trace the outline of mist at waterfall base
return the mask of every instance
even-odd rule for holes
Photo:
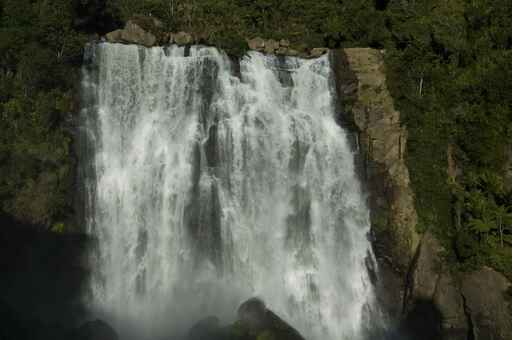
[[[92,311],[105,318],[123,333],[156,336],[184,331],[200,318],[214,314],[226,322],[233,322],[238,304],[253,296],[261,297],[270,308],[296,328],[308,339],[363,339],[376,322],[375,298],[365,262],[373,258],[367,235],[370,227],[369,214],[355,168],[353,151],[345,131],[336,123],[334,80],[328,56],[310,60],[272,56],[251,52],[236,62],[217,49],[197,46],[154,48],[102,43],[88,46],[83,74],[83,101],[81,117],[81,175],[85,193],[84,212],[88,232],[97,240],[90,256],[92,275],[86,300]]]

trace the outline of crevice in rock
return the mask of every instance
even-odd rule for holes
[[[405,284],[402,303],[402,315],[407,314],[409,307],[409,301],[413,295],[414,287],[414,282],[413,284],[415,270],[416,270],[419,257],[420,257],[423,238],[419,243],[417,247],[408,269],[405,278]]]
[[[467,303],[466,298],[464,294],[460,293],[462,299],[464,312],[466,318],[468,329],[467,338],[465,339],[470,340],[478,340],[478,338],[475,331],[474,323],[472,317],[471,311]]]

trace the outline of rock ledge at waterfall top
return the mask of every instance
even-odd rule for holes
[[[195,44],[215,45],[207,35],[198,36],[187,32],[165,32],[163,23],[154,17],[136,16],[126,22],[124,28],[107,33],[104,38],[108,42],[113,43],[134,44],[149,47],[160,46],[174,44],[181,46],[187,46]],[[272,54],[284,56],[294,56],[304,58],[317,58],[327,53],[329,49],[323,47],[309,48],[302,46],[293,46],[287,39],[282,39],[278,41],[273,39],[264,39],[260,37],[256,37],[251,39],[246,39],[248,49],[268,54]]]

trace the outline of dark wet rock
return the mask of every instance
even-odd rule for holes
[[[71,340],[117,340],[118,338],[117,334],[114,329],[102,320],[97,320],[91,321],[85,323],[81,326],[70,333],[68,339]]]
[[[223,337],[221,332],[220,323],[219,319],[215,316],[209,316],[199,321],[191,327],[187,336],[187,340],[205,340],[222,339]]]
[[[185,340],[304,340],[304,337],[294,328],[276,314],[267,308],[262,300],[255,298],[251,298],[240,305],[237,312],[238,316],[238,320],[232,324],[227,326],[220,326],[218,317],[210,316],[197,322],[189,331]]]
[[[247,329],[249,334],[256,337],[257,340],[304,340],[304,337],[294,328],[272,311],[266,308],[265,303],[261,300],[257,298],[252,298],[242,303],[238,310],[238,315],[239,319],[238,323],[238,327],[242,329]]]
[[[429,300],[421,300],[416,303],[414,307],[406,316],[404,321],[401,326],[400,333],[405,336],[405,339],[424,340],[439,340],[443,339],[442,330],[442,322],[443,316],[437,307]]]
[[[265,328],[267,323],[266,316],[267,310],[265,305],[263,301],[257,298],[251,298],[240,305],[240,306],[237,312],[239,321],[249,329],[251,333],[256,333]]]

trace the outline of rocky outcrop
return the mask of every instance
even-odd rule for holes
[[[189,45],[193,43],[195,41],[194,40],[191,34],[184,32],[179,32],[175,34],[170,35],[172,36],[171,44],[173,42],[181,46],[185,45]]]
[[[469,273],[463,275],[461,282],[461,292],[465,302],[465,306],[471,328],[471,334],[475,340],[493,339],[498,340],[508,340],[512,339],[512,305],[509,294],[512,285],[504,276],[490,268],[485,267],[479,270]]]
[[[404,157],[407,139],[407,130],[400,122],[400,113],[395,109],[392,98],[387,88],[382,51],[368,48],[350,48],[331,52],[332,63],[336,79],[336,87],[338,94],[338,108],[341,124],[353,132],[356,137],[355,144],[359,150],[358,165],[369,195],[374,252],[379,263],[378,298],[392,319],[398,322],[402,316],[405,279],[415,255],[420,238],[416,231],[417,216],[414,206],[414,198]]]
[[[163,23],[154,17],[136,16],[127,21],[123,29],[119,29],[106,34],[105,38],[108,42],[115,43],[137,44],[147,47],[151,47],[163,43],[166,37]]]
[[[305,58],[317,58],[323,55],[328,53],[329,49],[325,48],[318,48],[308,49],[301,46],[293,46],[288,40],[284,39],[278,41],[271,39],[266,40],[260,37],[257,37],[252,39],[248,39],[247,42],[249,49],[257,51],[268,54],[273,54],[287,56],[295,56]]]
[[[350,48],[338,52],[336,60],[337,73],[350,72],[354,75],[350,84],[339,85],[353,92],[347,94],[354,96],[351,104],[346,103],[342,110],[350,113],[352,122],[358,133],[359,146],[364,157],[363,162],[370,198],[373,229],[379,239],[390,238],[385,243],[385,248],[377,248],[377,254],[387,258],[398,271],[406,272],[418,244],[419,238],[415,230],[417,219],[407,166],[404,157],[407,140],[407,131],[400,121],[400,113],[395,109],[392,98],[387,88],[382,51],[368,48]],[[347,96],[343,92],[340,96]]]
[[[409,275],[404,298],[404,314],[406,318],[417,310],[418,306],[430,304],[431,308],[439,313],[440,318],[436,321],[438,325],[430,325],[430,328],[439,327],[441,337],[446,340],[492,339],[501,340],[512,339],[512,307],[506,296],[511,284],[505,277],[492,269],[485,267],[479,270],[467,273],[461,273],[448,268],[447,262],[444,258],[444,248],[434,236],[427,232],[422,238]],[[427,322],[423,319],[423,323]]]
[[[257,339],[294,340],[304,340],[304,337],[295,329],[287,323],[271,310],[267,309],[263,301],[257,298],[251,298],[240,305],[238,312],[238,326],[247,331],[249,335],[255,336]]]
[[[180,46],[187,46],[198,43],[209,45],[215,45],[212,41],[214,38],[203,32],[197,35],[192,34],[188,32],[171,32],[165,31],[163,23],[154,17],[136,16],[127,21],[124,28],[115,30],[106,34],[104,38],[107,42],[113,43],[134,44],[150,47],[171,44],[176,44]],[[298,46],[294,46],[286,39],[277,40],[271,39],[266,40],[260,37],[245,40],[249,49],[268,54],[273,54],[285,56],[296,56],[304,58],[316,58],[328,53],[329,49],[321,47],[309,49],[302,45]]]
[[[439,329],[444,339],[466,339],[469,330],[469,326],[464,304],[464,299],[460,292],[458,282],[458,278],[452,273],[443,259],[444,249],[437,239],[428,232],[423,235],[415,257],[410,270],[404,298],[404,314],[408,314],[417,309],[419,304],[423,304],[430,303],[432,309],[438,311],[440,318],[437,325],[430,325]]]
[[[238,320],[233,324],[223,327],[219,326],[219,320],[215,316],[211,316],[197,322],[190,330],[186,340],[304,340],[303,336],[295,329],[266,307],[263,301],[257,298],[251,298],[240,305],[238,312]]]

